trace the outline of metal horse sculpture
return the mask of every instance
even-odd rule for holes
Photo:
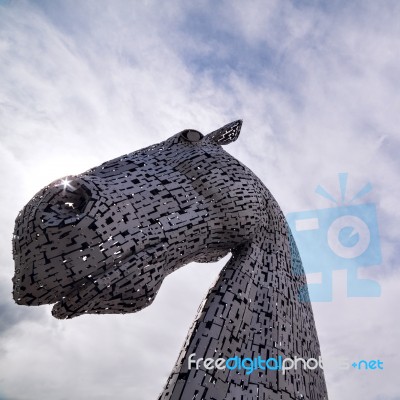
[[[195,130],[184,130],[163,142],[107,162],[76,176],[70,176],[48,185],[27,204],[17,217],[13,242],[15,269],[13,296],[16,302],[23,305],[38,305],[55,303],[52,313],[57,318],[70,318],[89,313],[103,314],[136,312],[152,303],[165,276],[191,261],[213,262],[231,252],[231,257],[203,302],[160,399],[205,399],[209,400],[236,399],[327,399],[323,370],[319,367],[290,369],[284,375],[280,369],[258,369],[249,374],[245,369],[211,368],[198,362],[198,369],[188,364],[194,359],[240,357],[244,359],[315,358],[321,354],[301,261],[285,219],[276,201],[265,186],[249,169],[223,150],[222,146],[238,139],[242,121],[235,121],[205,136]]]

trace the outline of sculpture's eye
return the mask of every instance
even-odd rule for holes
[[[183,137],[186,141],[193,142],[197,142],[201,140],[204,137],[199,131],[191,129],[187,129],[181,132],[181,137]]]

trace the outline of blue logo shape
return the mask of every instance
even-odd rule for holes
[[[317,284],[313,283],[308,285],[310,300],[323,302],[332,301],[332,271],[337,270],[347,270],[347,297],[379,297],[381,292],[380,286],[376,281],[357,278],[357,268],[379,265],[381,261],[380,243],[375,204],[370,203],[355,205],[349,204],[367,193],[373,188],[370,184],[365,185],[349,202],[345,203],[345,195],[348,173],[340,173],[339,178],[341,193],[341,199],[340,203],[319,185],[315,192],[336,203],[337,207],[290,213],[286,217],[302,258],[305,273],[321,273],[322,282]]]
[[[355,231],[353,227],[348,226],[343,228],[339,231],[339,236],[338,238],[340,242],[343,246],[350,247],[354,247],[358,241],[359,241],[360,237],[359,233]]]

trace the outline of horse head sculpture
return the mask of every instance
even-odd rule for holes
[[[240,356],[244,358],[300,357],[318,359],[320,352],[311,306],[307,298],[306,282],[300,258],[284,217],[276,201],[264,185],[249,169],[223,150],[222,146],[238,139],[242,123],[240,119],[206,135],[192,129],[184,130],[163,142],[107,162],[76,176],[69,176],[51,183],[33,197],[17,217],[13,241],[15,268],[13,297],[18,304],[27,305],[55,304],[52,313],[57,318],[66,319],[89,313],[103,314],[136,312],[152,303],[165,276],[191,261],[206,262],[216,261],[231,251],[232,256],[209,292],[189,333],[180,355],[160,399],[326,399],[326,389],[322,370],[298,368],[285,372],[268,369],[264,373],[212,368],[200,364],[191,369],[189,359],[194,354],[199,358]]]

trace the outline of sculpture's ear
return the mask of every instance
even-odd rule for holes
[[[207,140],[213,143],[221,145],[225,145],[235,141],[239,136],[243,120],[237,120],[226,125],[222,127],[217,130],[212,132],[206,136]]]

